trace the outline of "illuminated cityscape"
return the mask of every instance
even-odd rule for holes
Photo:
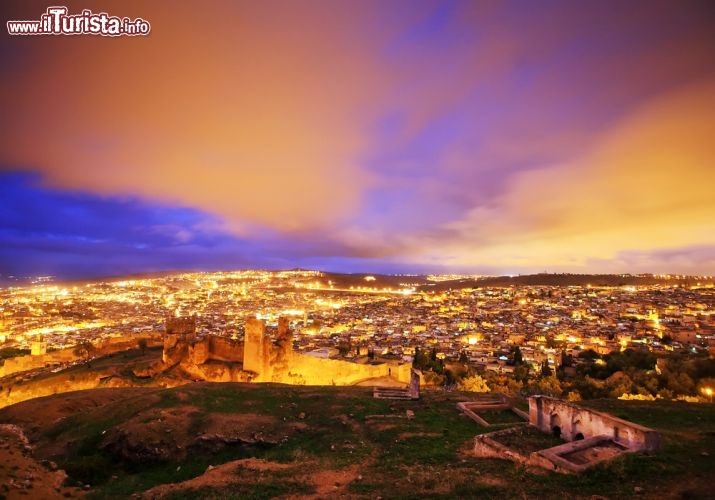
[[[68,0],[65,5],[9,0],[3,3],[0,48],[0,498],[538,498],[712,498],[715,368],[715,14],[712,0],[503,0],[215,0],[204,2]],[[583,474],[577,482],[560,475]]]
[[[417,351],[430,352],[443,363],[462,364],[480,372],[514,375],[513,350],[518,345],[522,359],[534,375],[545,366],[557,371],[565,356],[578,362],[585,351],[602,356],[631,349],[645,350],[656,356],[683,355],[707,355],[715,346],[715,291],[711,277],[647,276],[659,284],[608,286],[496,286],[479,286],[481,278],[458,276],[424,276],[346,275],[297,270],[293,271],[246,271],[207,273],[182,273],[156,277],[60,285],[45,283],[27,287],[6,288],[2,292],[0,334],[4,347],[26,351],[27,369],[55,368],[70,365],[70,361],[48,363],[53,351],[69,351],[88,342],[98,347],[118,342],[118,349],[128,348],[120,341],[145,336],[158,342],[166,337],[168,318],[194,318],[192,328],[197,338],[216,336],[243,342],[246,318],[257,317],[274,329],[279,318],[286,318],[294,334],[292,350],[322,358],[340,359],[354,363],[396,362],[413,364]]]

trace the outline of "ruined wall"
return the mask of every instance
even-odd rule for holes
[[[0,377],[6,376],[20,372],[50,366],[57,364],[69,363],[79,359],[73,352],[74,347],[50,352],[42,355],[29,355],[6,359],[0,369]]]
[[[244,358],[244,347],[243,343],[222,337],[212,336],[207,337],[209,344],[209,356],[211,360],[230,362],[242,362]]]
[[[250,382],[253,378],[251,374],[242,370],[240,364],[232,364],[220,362],[217,363],[209,361],[208,363],[198,365],[187,363],[181,365],[182,369],[194,380],[205,380],[213,382]]]
[[[161,345],[164,339],[163,332],[149,332],[132,333],[114,337],[105,338],[93,343],[96,351],[95,355],[105,355],[125,350],[138,348],[138,341],[145,338],[148,347]]]
[[[411,366],[408,362],[400,365],[395,364],[365,365],[345,361],[330,359],[319,359],[311,356],[294,353],[288,372],[274,372],[272,381],[286,383],[306,385],[352,385],[368,379],[388,376],[389,375],[406,384],[411,383]]]
[[[266,335],[264,322],[251,317],[247,319],[245,329],[245,340],[243,362],[243,369],[255,373],[254,382],[271,382],[302,385],[351,385],[368,379],[389,376],[408,385],[411,381],[411,364],[397,364],[363,365],[345,361],[329,359],[321,359],[293,352],[292,343],[292,335],[287,318],[279,318],[275,344]]]
[[[82,358],[74,354],[74,347],[64,348],[38,355],[29,355],[6,359],[4,363],[0,368],[0,377],[6,376],[25,371],[51,366],[74,362]],[[162,340],[162,334],[158,332],[147,332],[143,333],[130,334],[120,337],[114,337],[103,339],[97,343],[93,343],[96,351],[91,355],[105,355],[129,349],[136,348],[138,339],[143,338],[147,340],[148,346],[159,345]]]
[[[618,418],[607,414],[579,407],[568,402],[544,396],[534,396],[529,398],[529,416],[530,424],[545,432],[558,432],[563,439],[570,441],[598,436],[606,436],[635,450],[657,450],[660,446],[660,434],[653,430]]]
[[[244,356],[244,347],[242,344],[232,340],[214,336],[208,336],[193,342],[185,341],[174,335],[164,337],[164,349],[162,355],[163,364],[172,366],[180,362],[186,365],[200,365],[212,360],[227,363],[242,363]]]
[[[168,335],[164,338],[162,356],[162,362],[166,365],[172,366],[182,361],[186,357],[188,350],[188,343],[179,341],[179,337],[172,335]]]
[[[305,385],[351,385],[368,379],[389,376],[409,385],[412,380],[411,365],[407,363],[397,364],[364,365],[339,360],[321,359],[293,352],[292,335],[287,318],[280,318],[275,342],[267,335],[264,321],[251,317],[246,320],[245,331],[245,342],[241,344],[225,338],[210,336],[194,342],[185,342],[175,335],[167,335],[164,344],[163,362],[170,365],[181,363],[182,368],[196,379],[219,381],[251,380],[255,382],[270,382]],[[211,361],[237,364],[242,361],[242,366],[221,366]]]
[[[188,364],[200,365],[205,363],[210,359],[209,339],[202,339],[202,340],[188,345],[186,360]]]
[[[188,338],[195,337],[196,331],[196,316],[184,317],[165,316],[165,331],[167,335],[177,335]]]

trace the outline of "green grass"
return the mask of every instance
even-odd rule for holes
[[[681,401],[669,401],[665,400],[653,402],[647,401],[625,401],[613,399],[582,400],[576,404],[613,415],[642,425],[656,427],[661,430],[677,431],[696,423],[699,429],[707,431],[715,432],[715,420],[714,416],[715,405],[711,403],[689,403]],[[682,422],[685,414],[690,422]],[[653,408],[658,408],[654,413]]]
[[[492,425],[494,425],[524,423],[526,421],[511,410],[489,410],[485,411],[479,411],[478,414],[481,417],[487,422]]]
[[[242,500],[246,499],[259,500],[270,499],[289,494],[297,494],[301,493],[306,494],[312,493],[313,489],[300,482],[283,481],[285,482],[273,482],[257,484],[250,484],[240,483],[230,488],[230,490],[207,487],[198,489],[188,490],[167,495],[166,500],[194,500],[198,498],[209,500]]]
[[[226,488],[213,487],[181,492],[168,498],[272,498],[290,494],[315,494],[309,478],[321,470],[357,470],[362,478],[352,477],[344,493],[360,498],[561,498],[564,492],[579,498],[601,495],[612,499],[633,497],[635,487],[646,489],[640,498],[707,498],[710,493],[710,478],[715,467],[715,405],[640,401],[597,400],[580,403],[659,430],[663,436],[663,450],[654,454],[629,454],[592,468],[577,476],[533,471],[504,460],[477,458],[469,454],[475,434],[493,431],[480,427],[456,409],[456,403],[464,400],[464,394],[425,390],[419,401],[390,401],[373,399],[371,389],[355,387],[305,387],[264,384],[215,384],[199,383],[166,390],[135,390],[125,400],[83,410],[39,432],[37,439],[68,444],[63,459],[52,458],[71,475],[70,482],[79,481],[94,486],[89,498],[125,498],[160,484],[178,482],[202,475],[208,466],[251,457],[284,464],[279,470],[238,469],[238,482]],[[287,436],[273,444],[227,446],[217,452],[190,452],[188,458],[137,464],[126,463],[99,447],[104,431],[139,414],[144,409],[189,406],[188,435],[199,433],[213,412],[267,415],[274,418],[264,431],[272,436]],[[553,446],[555,438],[521,426],[517,432],[497,440],[524,453]],[[507,426],[510,412],[493,412],[486,421],[504,420]],[[414,420],[405,418],[407,410],[414,412]],[[365,418],[372,415],[389,415],[389,418]],[[151,417],[138,422],[151,423]]]
[[[494,437],[494,440],[524,455],[537,451],[550,448],[564,443],[565,441],[549,433],[544,433],[533,427],[529,426],[521,426],[508,433],[502,434]]]

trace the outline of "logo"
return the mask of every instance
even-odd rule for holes
[[[122,18],[111,16],[104,12],[96,14],[86,9],[80,14],[68,15],[68,7],[57,6],[48,8],[46,13],[42,15],[39,21],[7,21],[8,34],[15,35],[76,35],[87,34],[105,36],[120,36],[124,35],[131,36],[146,35],[150,33],[151,29],[150,23],[140,18],[132,20],[126,17]]]

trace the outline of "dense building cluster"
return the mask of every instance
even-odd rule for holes
[[[42,338],[42,349],[56,349],[132,334],[163,331],[167,316],[191,317],[198,336],[212,334],[242,340],[246,318],[256,316],[267,321],[270,330],[276,326],[279,317],[288,317],[294,334],[294,350],[320,357],[337,357],[367,364],[376,358],[410,361],[418,348],[448,362],[460,360],[475,367],[505,373],[513,369],[508,354],[518,345],[524,362],[533,366],[558,365],[564,354],[575,356],[589,349],[601,354],[638,346],[656,353],[699,351],[715,346],[715,290],[711,285],[686,287],[661,285],[605,287],[587,286],[529,286],[466,288],[438,291],[414,278],[403,278],[404,284],[382,283],[380,277],[363,276],[358,284],[346,284],[314,271],[281,271],[250,271],[211,273],[187,273],[153,278],[66,285],[43,284],[35,287],[0,289],[0,340],[6,346],[30,350]]]

